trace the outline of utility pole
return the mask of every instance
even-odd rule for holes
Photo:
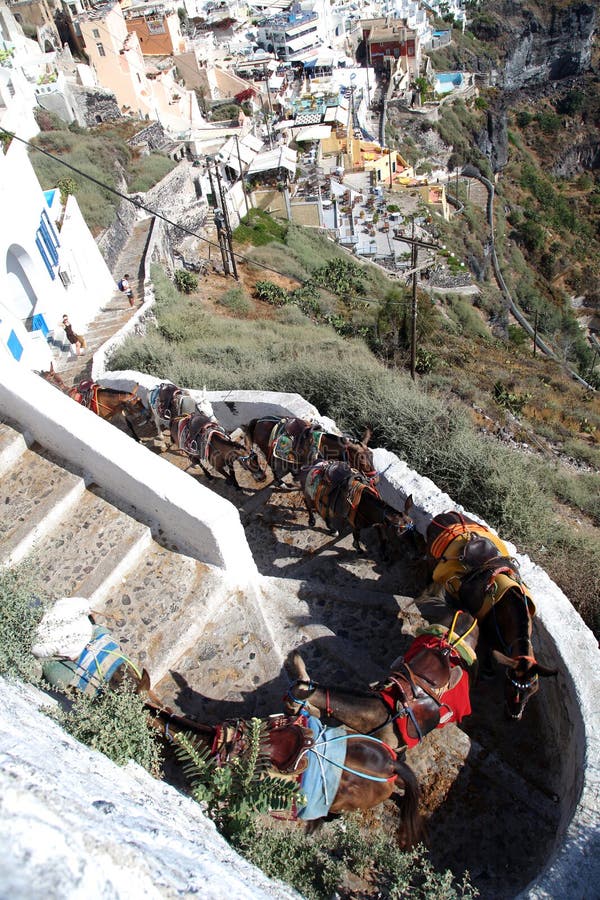
[[[392,152],[391,147],[388,152],[389,172],[389,178],[390,188],[391,190],[393,185],[392,176]],[[413,224],[413,230],[414,228],[414,222]]]
[[[235,138],[238,158],[240,179],[242,184],[242,188],[244,196],[246,211],[247,216],[249,216],[249,204],[248,199],[242,166],[240,151],[239,146],[239,139],[236,133]]]
[[[533,348],[533,356],[536,357],[537,345],[538,321],[538,312],[536,309],[534,317],[534,325]]]
[[[224,193],[218,163],[215,163],[215,173],[218,185],[220,204],[220,216],[215,216],[220,247],[225,249],[224,264],[226,271],[226,275],[232,272],[236,280],[239,280],[235,259],[232,246],[232,232]],[[225,264],[225,258],[228,260]]]
[[[410,238],[403,235],[398,239],[403,242],[411,245],[412,292],[411,321],[411,348],[410,363],[411,377],[414,382],[416,378],[417,327],[417,319],[418,303],[417,296],[418,248],[430,249],[437,250],[441,249],[438,245],[430,242],[419,240],[415,238],[415,227],[413,219],[412,226],[412,234]]]

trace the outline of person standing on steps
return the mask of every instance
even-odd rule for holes
[[[62,325],[67,339],[77,356],[80,356],[86,347],[86,341],[84,337],[75,333],[69,320],[67,314],[63,314]]]
[[[125,293],[128,299],[130,307],[134,307],[134,295],[129,280],[130,276],[127,272],[118,283],[118,287],[120,291]]]

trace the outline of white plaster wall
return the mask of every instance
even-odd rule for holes
[[[59,268],[66,268],[73,276],[73,283],[66,289],[59,277],[51,278],[35,243],[42,209],[55,221],[55,212],[48,209],[42,189],[29,160],[26,147],[14,140],[5,155],[0,151],[0,204],[7,213],[0,218],[0,274],[5,280],[7,252],[14,245],[22,251],[19,260],[36,298],[35,305],[27,314],[42,314],[51,330],[59,326],[64,313],[68,312],[76,330],[85,326],[112,295],[115,285],[103,259],[84,221],[74,197],[69,198],[63,228],[59,235]],[[12,292],[19,290],[16,278],[11,276],[5,291],[0,293],[0,340],[4,347],[10,330],[14,330],[24,349],[20,364],[31,369],[48,368],[52,354],[42,335],[28,332],[22,324],[22,312],[11,304]]]
[[[64,312],[68,313],[75,328],[85,326],[94,319],[98,311],[104,303],[108,302],[117,289],[116,284],[83,218],[75,196],[71,195],[67,200],[60,237],[63,250],[61,257],[61,267],[67,271],[71,279],[71,284],[67,287],[64,307],[53,326],[59,326]]]
[[[108,489],[126,503],[137,509],[150,521],[170,535],[181,551],[222,569],[234,584],[245,585],[255,582],[257,572],[236,507],[188,477],[185,473],[131,440],[129,436],[110,425],[37,376],[10,359],[0,369],[0,412],[21,426],[41,444],[86,472],[91,480]]]
[[[122,768],[73,739],[38,709],[55,705],[53,699],[31,687],[0,680],[0,702],[3,712],[3,726],[0,730],[0,896],[13,900],[101,898],[116,900],[199,897],[214,900],[264,900],[271,897],[292,900],[300,896],[286,886],[270,881],[262,872],[239,857],[220,836],[199,805],[162,782],[157,781],[134,762]]]

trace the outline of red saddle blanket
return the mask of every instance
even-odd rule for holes
[[[451,670],[457,667],[462,668],[459,680],[453,687],[441,692],[438,698],[440,705],[440,719],[436,727],[441,728],[451,722],[459,722],[465,717],[471,714],[468,673],[460,666],[460,656],[453,648],[450,652],[450,664]],[[423,649],[446,649],[448,645],[444,639],[428,633],[417,636],[403,659],[408,665]],[[393,682],[380,692],[381,697],[394,713],[402,709],[403,705],[398,686]],[[407,715],[400,715],[396,720],[396,725],[403,740],[408,748],[416,746],[420,741],[419,737],[410,734],[408,728],[410,720]]]

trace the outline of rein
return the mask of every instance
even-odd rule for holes
[[[363,779],[380,783],[390,783],[396,781],[398,777],[397,772],[387,777],[376,776],[356,770],[328,759],[318,752],[317,748],[319,744],[315,743],[312,747],[307,748],[306,752],[311,752],[321,759],[325,759],[328,764]],[[397,761],[397,753],[386,743],[377,738],[364,734],[353,733],[332,738],[329,742],[330,744],[341,740],[360,739],[367,740],[381,745],[388,753],[393,763]]]

